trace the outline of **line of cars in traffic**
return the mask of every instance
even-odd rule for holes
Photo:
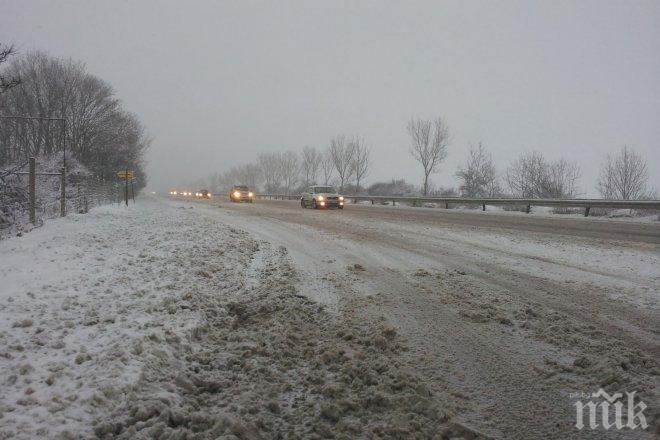
[[[302,208],[324,209],[331,208],[344,209],[345,198],[336,191],[336,189],[330,186],[315,186],[308,187],[301,195],[300,202]],[[253,203],[256,195],[245,185],[234,185],[229,192],[229,200],[236,203],[241,202]],[[169,196],[177,196],[203,198],[210,199],[212,196],[208,190],[200,190],[196,192],[185,191],[181,192],[174,190],[169,192]]]
[[[201,198],[211,198],[212,194],[207,190],[200,190],[196,192],[184,191],[178,191],[174,190],[169,192],[169,195],[172,196],[194,197]]]

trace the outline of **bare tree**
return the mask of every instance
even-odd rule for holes
[[[13,87],[17,86],[21,81],[19,76],[12,76],[6,77],[0,74],[0,94],[8,90]],[[15,48],[11,45],[5,45],[0,42],[0,65],[7,61],[10,57],[16,54]]]
[[[360,183],[368,173],[370,162],[370,156],[371,148],[365,145],[364,139],[356,136],[349,142],[353,151],[353,155],[351,167],[352,167],[352,173],[356,179],[356,192],[360,193]]]
[[[650,196],[651,192],[648,186],[649,173],[647,164],[644,158],[625,145],[620,152],[614,157],[608,155],[606,161],[601,168],[597,185],[597,189],[603,198],[612,199],[634,200],[646,198]]]
[[[578,184],[581,177],[581,170],[579,165],[575,162],[570,162],[564,159],[560,159],[548,165],[545,180],[545,190],[546,196],[556,198],[574,198],[578,196],[580,189]]]
[[[506,178],[510,191],[516,196],[528,198],[571,198],[577,196],[579,191],[578,183],[581,173],[579,164],[561,159],[552,163],[548,163],[540,152],[524,153],[507,168]]]
[[[315,183],[320,166],[321,168],[322,155],[316,148],[305,146],[302,152],[301,171],[304,177],[304,183],[305,187]]]
[[[333,176],[334,168],[334,163],[329,149],[321,153],[320,163],[320,167],[323,175],[323,180],[325,186],[329,185],[331,180]]]
[[[61,153],[66,144],[67,154],[76,159],[102,181],[114,177],[117,170],[129,167],[134,170],[140,187],[146,183],[144,172],[144,154],[151,141],[144,127],[137,117],[123,109],[112,88],[107,82],[86,72],[84,64],[68,59],[54,58],[43,52],[32,52],[12,59],[4,72],[11,78],[22,78],[21,86],[7,89],[2,95],[1,105],[4,114],[27,115],[45,118],[67,118],[66,133],[61,124],[43,120],[15,121],[0,124],[0,165],[26,159],[30,156],[49,157]]]
[[[258,155],[257,163],[261,171],[261,175],[264,182],[264,189],[266,193],[275,193],[280,189],[282,178],[280,163],[280,153],[263,153]]]
[[[291,151],[287,151],[280,155],[279,156],[279,163],[280,173],[283,182],[284,192],[288,195],[298,182],[300,174],[300,162],[297,153]]]
[[[262,168],[257,164],[249,163],[235,166],[220,175],[216,175],[213,180],[214,184],[210,186],[218,185],[220,190],[227,191],[234,185],[246,185],[252,190],[257,190],[260,184],[262,175]]]
[[[492,159],[492,155],[485,150],[480,142],[477,147],[471,146],[467,163],[464,167],[460,167],[456,173],[456,175],[462,183],[459,188],[462,195],[466,197],[496,197],[501,191],[495,167]]]
[[[512,194],[516,196],[525,198],[540,197],[544,197],[543,185],[547,166],[542,154],[534,151],[529,153],[524,153],[508,167],[506,174],[506,180]]]
[[[410,154],[422,165],[424,173],[423,190],[423,195],[427,196],[429,185],[429,176],[438,171],[438,166],[447,157],[447,149],[449,141],[449,131],[446,122],[440,117],[434,120],[411,119],[407,125],[407,129],[411,137]]]
[[[337,135],[331,139],[329,151],[331,159],[340,181],[340,191],[343,191],[345,185],[349,183],[353,176],[353,170],[352,166],[354,154],[354,149],[352,144],[346,140],[345,135]]]

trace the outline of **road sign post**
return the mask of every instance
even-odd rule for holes
[[[124,180],[124,197],[126,206],[128,206],[128,190],[129,178],[131,181],[131,190],[133,193],[133,179],[134,175],[132,170],[125,169],[127,170],[117,172],[117,175],[119,178]],[[134,192],[133,195],[133,200],[135,204]]]

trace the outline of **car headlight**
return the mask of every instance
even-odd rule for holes
[[[234,197],[240,197],[241,193],[240,195],[240,192],[236,191],[235,193],[234,191]]]
[[[209,193],[206,195],[210,198],[211,197],[211,193]]]
[[[344,199],[344,197],[343,196],[339,196],[339,201],[343,201]]]
[[[249,192],[248,195],[249,197],[253,197],[255,195],[251,192]]]
[[[324,197],[322,196],[318,196],[318,201],[323,201],[324,199]]]
[[[320,206],[325,206],[325,202],[320,202]]]

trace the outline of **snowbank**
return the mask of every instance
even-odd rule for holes
[[[208,217],[197,215],[193,206],[171,207],[154,200],[143,200],[129,208],[110,206],[95,209],[89,214],[54,220],[24,237],[0,241],[0,384],[0,438],[92,438],[228,438],[429,437],[443,433],[450,437],[468,434],[467,430],[449,422],[450,416],[437,406],[423,380],[400,363],[399,354],[403,347],[395,330],[378,321],[348,314],[334,315],[297,292],[298,277],[285,248],[275,248]]]

